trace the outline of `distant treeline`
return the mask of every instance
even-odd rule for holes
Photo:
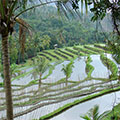
[[[30,11],[22,15],[21,18],[22,18],[32,27],[32,31],[33,35],[29,37],[29,34],[27,34],[26,38],[26,42],[24,48],[24,57],[21,53],[21,47],[19,43],[19,32],[18,34],[19,28],[17,24],[16,23],[15,31],[17,31],[13,36],[15,37],[10,37],[9,41],[10,47],[10,53],[11,63],[20,63],[26,59],[35,56],[37,53],[38,52],[45,49],[53,49],[55,44],[57,44],[57,47],[71,46],[81,44],[87,44],[100,43],[104,42],[104,37],[103,33],[99,30],[97,32],[96,28],[96,24],[91,22],[90,20],[92,15],[89,13],[88,12],[87,16],[84,16],[79,19],[78,18],[76,19],[71,16],[70,15],[70,19],[66,19],[66,17],[65,16],[61,17],[60,16],[56,8],[52,6],[48,6],[46,7],[42,7],[34,11]]]

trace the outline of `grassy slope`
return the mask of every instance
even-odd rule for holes
[[[111,69],[109,70],[113,73],[110,75],[110,78],[114,78],[117,79],[118,68],[117,67],[115,63],[111,60],[104,56],[106,55],[102,54],[101,55],[100,57],[104,65],[109,69]]]

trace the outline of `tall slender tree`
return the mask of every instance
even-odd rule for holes
[[[7,120],[13,120],[13,105],[12,101],[11,84],[10,67],[9,49],[8,38],[9,35],[13,33],[14,29],[14,26],[16,22],[20,24],[20,36],[19,34],[20,39],[20,43],[23,49],[25,46],[24,47],[25,40],[25,30],[30,26],[21,19],[17,17],[19,17],[19,16],[27,11],[35,8],[44,5],[52,3],[56,3],[57,7],[60,8],[59,6],[63,7],[63,5],[67,5],[67,1],[68,2],[73,6],[73,3],[76,4],[76,2],[69,0],[52,0],[48,1],[36,0],[0,0],[0,34],[2,38],[2,44],[3,62],[3,68],[4,74],[5,88],[6,100],[7,116]],[[29,5],[33,5],[29,3],[31,2],[32,4],[33,2],[36,3],[32,6]],[[71,7],[67,7],[67,9],[71,9]],[[24,49],[20,50],[23,52],[24,52]],[[63,12],[65,13],[64,9]],[[26,5],[28,4],[29,6]],[[41,3],[38,3],[39,2]]]
[[[38,57],[34,59],[33,62],[34,70],[32,74],[34,78],[38,77],[39,75],[39,88],[40,88],[42,80],[43,73],[48,69],[49,69],[50,65],[48,61],[47,62],[46,58],[37,56]]]
[[[71,75],[72,71],[73,66],[74,68],[73,61],[72,61],[66,65],[63,65],[62,71],[63,71],[66,77],[66,84],[67,86],[68,79]]]

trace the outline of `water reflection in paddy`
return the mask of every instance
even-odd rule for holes
[[[13,82],[12,80],[12,84],[19,85],[26,85],[33,80],[34,80],[34,76],[33,78],[32,73],[29,74],[25,76],[20,78],[21,79],[15,79]],[[24,72],[31,72],[29,71],[33,70],[33,68],[29,68]],[[43,77],[47,75],[49,71],[48,69],[43,75]],[[38,75],[36,79],[40,77]]]
[[[60,70],[63,68],[63,63],[65,65],[69,63],[69,61],[64,61],[64,62],[54,67],[56,68],[52,71],[54,72],[49,76],[47,76],[49,77],[42,82],[47,83],[52,83],[56,82],[61,79],[65,77],[64,73]]]
[[[105,67],[100,59],[100,55],[91,55],[92,60],[91,64],[94,68],[94,71],[92,73],[92,77],[97,78],[108,78],[110,73],[110,71],[106,68],[108,67]]]
[[[52,119],[50,120],[81,120],[81,118],[79,116],[85,113],[92,107],[96,104],[99,104],[101,112],[104,110],[111,109],[112,104],[113,102],[114,94],[110,94],[99,98],[97,98],[88,102],[86,102],[74,107]],[[20,117],[15,119],[16,120],[22,120],[26,119],[27,120],[31,120],[35,118],[39,118],[39,117],[51,112],[60,107],[68,103],[72,102],[79,98],[71,98],[73,99],[66,100],[62,102],[55,104],[48,105],[31,112],[26,115]],[[104,66],[100,60],[100,55],[92,55],[91,57],[93,61],[92,61],[91,65],[93,65],[95,69],[94,70],[92,74],[92,77],[108,78],[109,75],[108,72],[107,68]],[[77,58],[74,62],[74,65],[73,72],[69,80],[75,81],[79,81],[84,79],[87,76],[85,72],[85,62],[83,58],[79,60]],[[64,61],[64,62],[56,66],[52,74],[46,79],[42,81],[45,83],[51,83],[56,82],[61,79],[65,77],[64,73],[61,70],[63,66],[63,64],[65,65],[69,63],[69,61]],[[14,84],[22,84],[20,85],[28,84],[32,79],[31,80],[31,75],[27,76],[24,77],[19,80],[17,80],[13,81]],[[25,89],[22,91],[21,89],[18,93],[17,91],[12,94],[17,95],[21,93],[21,92],[25,92],[25,94],[26,94],[32,90],[34,90],[38,89],[38,85],[33,85],[33,88],[32,86]],[[92,79],[94,80],[89,80],[82,83],[74,87],[76,88],[81,85],[82,86],[92,84],[100,83],[101,81]],[[14,109],[14,113],[16,113],[22,111],[32,106],[26,106],[28,107],[24,107],[16,108]],[[57,89],[61,88],[65,86],[65,83],[53,86],[52,85],[50,89]],[[50,92],[53,94],[58,93],[58,90],[56,93],[56,91],[54,92]],[[26,71],[28,72],[33,69],[31,68]],[[90,89],[89,86],[88,88],[84,88],[83,90]],[[64,93],[59,96],[66,95],[68,94]],[[44,75],[48,74],[48,70]],[[48,95],[51,93],[47,93],[44,95]],[[110,99],[111,100],[107,102],[108,99]],[[13,103],[17,103],[19,101],[17,101]],[[2,112],[4,115],[6,114]],[[112,96],[112,100],[111,98]],[[51,99],[50,101],[52,101]],[[46,102],[45,100],[44,102]],[[69,92],[68,93],[69,95]],[[30,94],[31,96],[31,93]],[[120,96],[120,93],[119,94]],[[118,100],[118,97],[117,98]]]
[[[96,106],[96,104],[100,106],[100,113],[102,113],[108,110],[112,110],[112,108],[115,101],[116,104],[120,103],[120,92],[116,92],[116,95],[113,93],[106,95],[103,96],[89,101],[78,105],[73,107],[73,108],[70,109],[55,117],[49,120],[83,120],[83,119],[79,117],[87,113],[89,109],[91,109],[95,104]]]
[[[79,117],[82,115],[87,113],[89,109],[93,107],[94,105],[98,104],[100,107],[100,113],[101,113],[107,110],[111,110],[114,102],[114,100],[117,105],[119,102],[120,97],[118,96],[120,96],[120,92],[116,92],[116,102],[115,99],[115,94],[113,93],[106,95],[103,96],[89,101],[78,105],[73,107],[70,109],[69,109],[61,114],[49,120],[83,120]],[[49,113],[68,103],[72,102],[77,99],[83,98],[84,97],[80,97],[78,98],[74,98],[67,100],[66,100],[63,102],[62,102],[55,104],[48,105],[41,108],[36,109],[38,110],[32,111],[32,112],[17,118],[14,120],[20,120],[25,119],[27,120],[38,119],[39,117]]]
[[[87,75],[85,71],[86,64],[84,59],[82,56],[81,59],[78,58],[75,60],[73,65],[74,65],[73,71],[70,78],[69,79],[73,81],[79,81],[85,79],[86,76],[87,78]]]
[[[32,111],[32,112],[22,116],[14,119],[15,120],[24,120],[25,119],[26,120],[39,119],[39,117],[49,113],[52,112],[60,107],[61,107],[66,104],[74,101],[75,99],[76,101],[76,98],[72,98],[72,99],[65,100],[64,102],[56,103],[58,104],[53,104],[45,106],[42,107],[37,109],[38,110]]]

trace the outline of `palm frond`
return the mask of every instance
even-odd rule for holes
[[[88,11],[88,0],[85,0],[85,4],[86,14]]]
[[[47,60],[46,59],[46,58],[38,56],[34,59],[33,60],[33,66],[34,70],[32,76],[35,78],[37,78],[40,73],[41,73],[41,75],[48,69],[51,67],[51,66]]]
[[[13,9],[14,10],[16,5],[18,1],[19,0],[15,0],[11,6],[9,12],[7,24],[9,22],[11,17],[13,13]]]
[[[66,65],[63,65],[63,69],[62,67],[61,72],[62,70],[67,77],[68,78],[69,78],[72,72],[72,68],[74,67],[73,64],[75,62],[72,61]]]
[[[107,114],[111,111],[107,111],[102,114],[99,115],[99,107],[100,106],[96,105],[91,109],[90,109],[88,113],[87,114],[87,115],[80,117],[83,118],[85,120],[92,120],[90,119],[95,120],[103,120],[106,115],[109,115]]]
[[[65,65],[63,63],[63,68],[60,70],[63,71],[65,75],[67,74],[67,70]]]
[[[78,10],[79,6],[79,0],[46,0],[42,1],[44,0],[39,0],[39,3],[33,5],[28,7],[29,8],[27,8],[23,10],[15,16],[15,18],[20,16],[22,14],[30,10],[43,6],[48,4],[55,3],[57,7],[59,12],[64,15],[69,19],[69,17],[70,15],[76,18],[77,17],[81,18],[80,13],[79,11],[78,13],[79,8]],[[87,4],[87,0],[85,0],[85,1],[86,13],[88,9]],[[83,3],[83,2],[83,0],[80,2]],[[82,3],[82,8],[83,6],[83,5]]]
[[[85,120],[90,120],[92,119],[88,116],[87,115],[83,116],[79,116]]]
[[[30,34],[31,35],[32,35],[32,31],[31,33],[32,28],[29,24],[22,19],[18,17],[14,19],[16,20],[15,21],[20,25],[26,28]]]
[[[83,7],[84,3],[83,5],[83,0],[81,0],[81,12],[83,15]]]
[[[19,40],[22,56],[23,54],[23,58],[24,58],[25,46],[26,34],[26,30],[21,24],[19,27]]]
[[[19,22],[19,40],[22,56],[23,54],[23,59],[24,57],[25,47],[26,35],[27,31],[31,37],[32,35],[31,27],[32,29],[32,27],[22,19],[17,17],[16,19],[15,19],[18,24]]]
[[[98,120],[100,120],[104,119],[104,117],[108,115],[110,112],[111,111],[105,111],[105,112],[100,115],[99,114]]]
[[[97,105],[96,104],[92,110],[92,115],[94,120],[98,120],[97,119],[99,112],[99,106]]]

